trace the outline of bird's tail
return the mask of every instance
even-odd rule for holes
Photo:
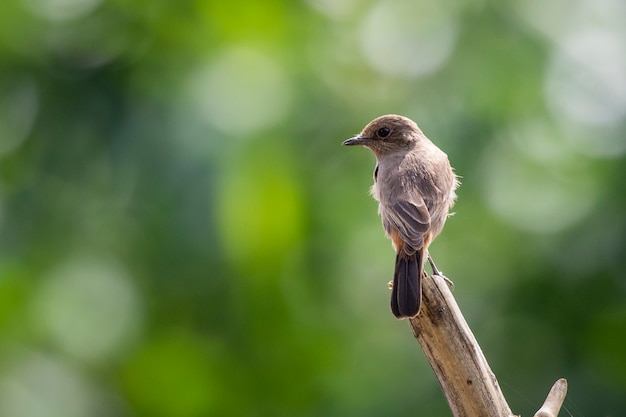
[[[391,301],[391,310],[395,317],[399,319],[415,317],[418,313],[420,308],[422,291],[421,284],[423,266],[421,250],[409,256],[401,250],[396,257],[395,269],[393,283]]]

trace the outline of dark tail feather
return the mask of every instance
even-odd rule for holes
[[[392,313],[399,319],[415,317],[419,312],[421,300],[421,274],[422,276],[421,266],[420,253],[418,252],[413,255],[408,255],[401,253],[396,256],[396,260],[391,301],[391,307]]]

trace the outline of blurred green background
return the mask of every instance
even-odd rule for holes
[[[557,378],[566,377],[571,385],[563,416],[626,416],[626,6],[621,0],[528,1],[272,0],[263,1],[69,0],[3,0],[0,4],[0,417],[155,416],[447,416],[451,415],[436,380],[405,322],[396,321],[389,312],[387,282],[391,279],[394,256],[368,192],[375,158],[366,150],[342,148],[340,143],[378,115],[395,112],[415,119],[429,137],[448,154],[463,182],[454,215],[431,250],[440,267],[456,284],[455,295],[515,413],[532,416]]]

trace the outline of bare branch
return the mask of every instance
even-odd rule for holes
[[[563,402],[567,393],[567,379],[561,378],[555,382],[550,391],[544,403],[534,416],[535,417],[557,417]]]
[[[423,279],[423,292],[422,305],[419,315],[409,320],[410,326],[436,375],[451,409],[455,417],[508,417],[513,416],[495,377],[489,366],[485,357],[444,280],[437,275]],[[566,391],[566,380],[558,380],[541,410],[558,411]],[[556,417],[556,414],[537,414],[536,417]],[[555,398],[552,402],[548,402],[551,398]]]

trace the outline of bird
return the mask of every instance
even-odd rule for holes
[[[358,135],[342,142],[344,146],[362,146],[370,149],[377,159],[373,175],[375,181],[370,192],[378,204],[378,210],[386,236],[391,239],[396,255],[393,280],[390,284],[392,292],[390,306],[393,314],[397,319],[413,318],[419,314],[422,294],[422,277],[425,259],[429,261],[433,273],[447,279],[437,268],[428,251],[429,246],[442,230],[456,199],[456,190],[460,184],[459,179],[452,168],[447,155],[425,136],[416,123],[407,117],[388,113],[369,122]]]

